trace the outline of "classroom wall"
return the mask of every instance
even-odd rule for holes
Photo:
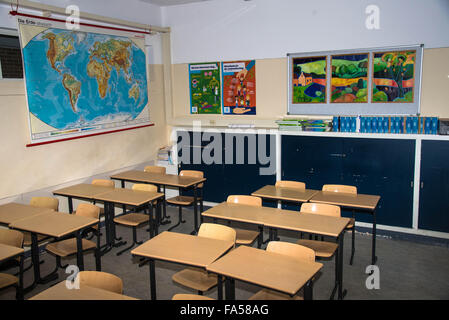
[[[155,37],[148,41],[153,47],[154,56],[150,58],[149,75],[149,93],[150,117],[155,126],[38,146],[32,147],[25,147],[29,140],[28,117],[24,85],[23,80],[0,80],[0,131],[1,147],[0,168],[1,173],[0,194],[0,199],[15,197],[23,194],[41,190],[76,180],[85,179],[118,169],[152,162],[156,157],[158,148],[167,143],[167,129],[165,117],[163,86],[163,70],[161,62],[159,39]],[[155,25],[160,24],[160,16],[159,7],[146,5],[139,1],[133,3],[127,2],[127,10],[123,10],[123,1],[64,1],[68,4],[80,4],[80,9],[92,13]],[[62,1],[45,1],[46,4],[63,6]],[[0,19],[0,27],[11,27],[6,20]],[[0,11],[1,18],[10,7],[1,6]],[[155,14],[152,9],[157,9]]]
[[[449,117],[449,109],[447,103],[449,96],[449,39],[446,34],[449,29],[449,0],[397,0],[393,1],[381,0],[372,1],[358,0],[332,1],[328,0],[309,2],[290,0],[275,1],[263,0],[255,0],[247,2],[235,0],[221,1],[213,0],[204,3],[162,8],[163,23],[171,28],[173,73],[173,110],[174,118],[170,123],[174,125],[191,125],[192,119],[202,119],[204,125],[226,125],[230,123],[254,123],[259,126],[275,126],[274,119],[285,117],[287,109],[287,53],[319,51],[418,44],[423,43],[425,48],[423,62],[421,115]],[[190,115],[188,63],[212,61],[231,61],[238,59],[256,59],[257,116],[226,116]],[[366,7],[373,4],[379,7],[380,30],[369,30],[365,27]]]

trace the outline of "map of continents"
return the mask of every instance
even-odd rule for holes
[[[52,28],[48,29],[34,37],[23,49],[29,109],[36,117],[45,123],[59,130],[83,127],[114,122],[123,122],[135,119],[142,111],[148,102],[145,53],[128,38],[94,33],[78,32]]]

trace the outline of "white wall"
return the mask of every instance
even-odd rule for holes
[[[241,0],[213,0],[205,2],[187,5],[162,7],[162,24],[171,27],[173,63],[184,63],[221,60],[278,58],[285,57],[287,53],[404,45],[423,43],[426,48],[449,47],[449,0],[319,0],[311,1],[289,0],[253,0],[248,2]],[[368,30],[365,26],[366,15],[365,8],[372,3],[380,8],[380,30]]]

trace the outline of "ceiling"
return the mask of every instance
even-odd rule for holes
[[[143,2],[149,3],[163,7],[164,6],[172,6],[185,4],[192,3],[208,1],[210,0],[139,0]]]

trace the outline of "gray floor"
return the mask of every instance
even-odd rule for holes
[[[351,232],[345,235],[344,252],[344,287],[347,291],[346,299],[359,299],[363,300],[376,299],[449,299],[449,247],[440,245],[433,245],[388,238],[384,236],[377,237],[377,247],[378,265],[380,273],[380,289],[367,289],[366,282],[368,276],[365,272],[366,268],[370,263],[371,251],[371,235],[364,233],[356,233],[356,252],[353,266],[349,265],[351,242]],[[149,269],[147,265],[141,268],[138,267],[138,259],[132,257],[129,251],[120,256],[115,255],[122,248],[115,248],[102,258],[102,270],[116,275],[123,279],[124,285],[124,294],[141,299],[149,299]],[[183,270],[184,266],[157,261],[156,266],[157,299],[171,299],[175,293],[194,293],[176,284],[171,280],[171,276],[178,271]],[[334,260],[321,260],[324,266],[314,286],[314,299],[328,299],[332,290],[334,281]],[[261,288],[255,286],[236,281],[236,299],[247,299]],[[187,222],[174,229],[175,232],[188,233],[193,230],[193,211],[186,209],[183,216]],[[55,258],[48,254],[43,254],[41,258],[46,262],[40,266],[43,276],[54,269]],[[56,283],[65,279],[68,275],[60,268],[59,279],[46,285],[39,285],[31,292],[24,297],[29,298]],[[279,231],[279,235],[282,241],[295,242],[299,235],[295,233]],[[12,288],[0,291],[0,300],[15,299],[15,290]],[[95,270],[95,262],[93,254],[89,253],[84,258],[86,270]],[[118,236],[122,236],[129,241],[131,237],[131,229],[118,226],[117,231]],[[177,221],[177,208],[168,207],[168,213],[173,221]],[[138,232],[138,239],[149,239],[145,228],[140,228]],[[25,286],[32,281],[32,270],[25,272]],[[217,290],[213,289],[205,294],[216,299]],[[65,259],[63,263],[75,263],[76,259]],[[166,230],[170,225],[161,226],[160,231]],[[30,264],[28,259],[24,265]],[[9,272],[15,272],[12,268]],[[264,239],[269,235],[265,234]],[[242,226],[237,224],[233,226]]]

